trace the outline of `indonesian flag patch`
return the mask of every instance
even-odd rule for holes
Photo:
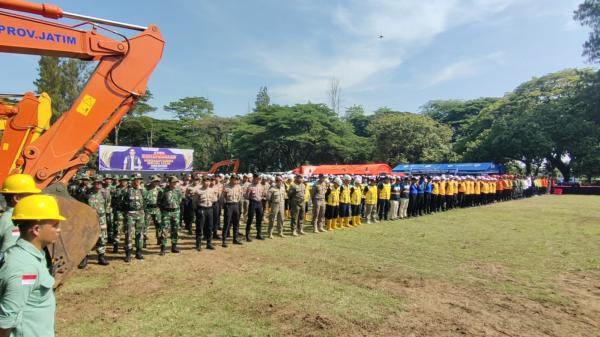
[[[11,234],[13,237],[17,237],[20,236],[20,232],[18,226],[17,228],[13,228],[11,232]]]
[[[21,284],[24,285],[31,285],[35,284],[36,278],[37,280],[37,275],[33,274],[34,275],[23,275],[21,279]]]

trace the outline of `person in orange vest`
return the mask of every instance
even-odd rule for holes
[[[440,178],[439,183],[439,191],[438,202],[438,206],[441,210],[442,211],[446,211],[447,209],[446,202],[445,204],[447,180],[445,176],[443,174]]]
[[[439,184],[440,177],[436,176],[434,176],[431,183],[432,187],[431,198],[431,209],[432,213],[439,212],[439,188],[440,182]]]
[[[459,177],[458,186],[458,206],[462,208],[463,207],[465,206],[465,202],[466,184],[466,178],[464,177]]]

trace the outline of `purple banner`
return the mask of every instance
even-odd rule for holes
[[[99,149],[99,171],[192,171],[193,157],[193,150],[189,149],[151,148],[139,147],[131,147],[117,146],[101,145]]]

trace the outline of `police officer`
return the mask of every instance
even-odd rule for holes
[[[263,210],[262,205],[263,195],[267,192],[263,190],[263,187],[260,183],[260,178],[258,174],[254,174],[253,177],[252,183],[247,189],[245,197],[249,200],[249,207],[248,214],[245,231],[246,235],[245,235],[247,243],[253,241],[250,237],[251,226],[253,218],[255,218],[255,223],[257,234],[256,238],[260,240],[264,240],[261,232],[262,226]]]
[[[223,190],[223,198],[226,208],[224,227],[222,233],[222,246],[227,248],[226,238],[232,227],[233,227],[233,244],[242,244],[238,238],[240,214],[240,204],[243,198],[241,185],[239,183],[239,177],[236,175],[231,175],[229,184],[226,185]]]
[[[96,244],[96,250],[98,257],[98,264],[105,266],[110,264],[105,257],[105,249],[107,241],[107,227],[106,214],[107,202],[105,194],[106,193],[103,187],[103,180],[100,176],[94,178],[93,182],[93,186],[88,195],[87,202],[89,206],[96,210],[97,215],[100,228],[100,235]]]
[[[141,174],[137,173],[132,176],[133,180],[132,185],[128,188],[124,198],[126,205],[127,212],[126,215],[125,238],[125,251],[126,255],[125,260],[127,262],[131,261],[132,239],[135,239],[135,246],[136,250],[135,257],[140,260],[144,259],[142,252],[143,240],[143,233],[145,224],[144,203],[144,196],[145,192],[141,184],[143,180]]]
[[[325,231],[324,226],[325,211],[326,207],[325,197],[325,193],[327,189],[327,183],[325,182],[325,178],[323,174],[319,174],[318,179],[311,187],[312,211],[312,224],[315,233]]]
[[[303,228],[304,227],[305,199],[305,192],[306,188],[301,175],[296,175],[293,183],[290,187],[288,191],[288,198],[290,203],[291,215],[291,222],[292,236],[296,236],[299,234],[305,235]]]
[[[170,229],[171,235],[171,253],[180,253],[177,247],[178,237],[178,230],[180,222],[180,206],[183,199],[183,192],[177,187],[178,179],[175,175],[168,178],[169,185],[167,185],[159,197],[158,202],[162,215],[162,220],[160,234],[161,243],[160,248],[160,255],[165,255],[165,249],[167,237],[167,229]]]
[[[267,192],[267,200],[271,207],[271,212],[269,215],[269,221],[268,230],[269,238],[272,239],[273,237],[273,232],[274,222],[277,221],[278,236],[285,237],[283,233],[283,229],[285,206],[285,196],[286,192],[282,177],[278,174],[275,178],[275,184],[272,185]]]
[[[158,198],[162,190],[160,186],[161,180],[160,176],[155,175],[151,177],[151,181],[145,194],[145,228],[144,235],[143,248],[146,248],[148,236],[147,235],[147,231],[151,222],[155,227],[156,236],[157,240],[157,244],[160,245],[159,239],[159,231],[160,223],[162,219],[160,208],[158,206]]]
[[[14,208],[12,219],[19,228],[20,236],[15,245],[11,246],[0,260],[0,304],[0,336],[54,336],[55,309],[56,305],[53,289],[54,279],[49,272],[44,249],[49,245],[57,241],[60,231],[60,222],[66,219],[60,214],[58,205],[54,197],[46,195],[30,195],[20,200]]]
[[[196,188],[192,191],[192,197],[195,210],[195,222],[196,228],[195,232],[196,242],[196,249],[200,252],[202,243],[202,237],[204,234],[204,239],[206,240],[208,249],[214,249],[212,242],[213,232],[212,228],[213,224],[213,202],[212,191],[210,187],[210,183],[208,179],[203,179],[201,185]]]
[[[3,195],[7,203],[6,211],[0,217],[0,252],[4,251],[15,243],[19,237],[19,229],[13,223],[11,218],[12,218],[14,208],[18,201],[29,195],[39,193],[42,191],[37,188],[33,179],[30,175],[24,174],[13,174],[6,178],[0,191]]]

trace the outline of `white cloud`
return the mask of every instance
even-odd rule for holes
[[[306,37],[292,37],[295,41],[287,45],[269,49],[269,53],[259,52],[253,53],[258,64],[268,71],[284,77],[289,83],[269,88],[275,99],[287,103],[307,99],[314,101],[325,101],[327,86],[332,77],[338,78],[345,94],[363,90],[380,75],[399,67],[403,61],[411,52],[428,44],[438,35],[454,27],[467,23],[485,20],[504,10],[516,0],[432,0],[425,1],[415,0],[352,0],[343,5],[327,8],[325,4],[320,9],[318,15],[325,16],[333,26],[329,36],[317,35],[310,35],[310,26]],[[450,65],[430,81],[431,85],[462,76],[467,76],[477,71],[477,65],[468,60]],[[385,37],[379,39],[380,34]]]
[[[456,79],[467,78],[476,74],[487,64],[501,65],[504,64],[504,53],[500,52],[495,52],[490,54],[489,54],[482,57],[472,58],[455,62],[444,67],[431,76],[431,77],[421,88],[425,88],[433,86]]]

